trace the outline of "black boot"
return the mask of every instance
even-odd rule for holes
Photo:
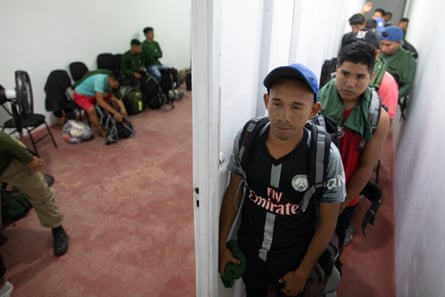
[[[61,256],[63,255],[67,252],[68,248],[68,236],[62,226],[57,227],[52,229],[53,241],[53,245],[54,255],[57,256]]]

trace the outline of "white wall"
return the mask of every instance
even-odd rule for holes
[[[445,120],[443,113],[445,106],[443,95],[445,91],[444,79],[445,75],[445,43],[440,21],[445,17],[445,3],[439,0],[428,1],[411,1],[408,39],[415,45],[419,52],[418,67],[413,95],[406,125],[401,136],[396,155],[395,180],[395,231],[397,296],[403,297],[420,296],[445,296],[445,285],[443,278],[445,271],[445,230],[444,223],[445,206],[443,181],[445,164]]]
[[[161,62],[167,65],[173,65],[178,68],[190,66],[190,26],[191,0],[132,0],[128,1],[112,0],[80,0],[76,1],[62,0],[41,0],[37,1],[15,0],[14,1],[0,1],[0,36],[2,40],[0,47],[0,83],[6,88],[11,90],[14,86],[14,71],[20,69],[28,71],[31,77],[36,104],[35,105],[36,112],[44,112],[44,100],[45,96],[43,88],[50,71],[57,69],[67,69],[69,63],[76,60],[84,61],[91,69],[96,69],[96,55],[102,52],[120,53],[126,51],[132,38],[144,39],[142,28],[149,25],[155,28],[155,39],[159,41],[164,55]]]

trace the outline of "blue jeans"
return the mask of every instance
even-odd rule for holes
[[[168,66],[164,66],[164,65],[159,64],[157,65],[152,65],[147,67],[147,72],[156,78],[158,82],[161,82],[162,78],[161,74],[161,70],[164,69],[169,68]]]

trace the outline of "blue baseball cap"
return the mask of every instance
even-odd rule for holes
[[[304,65],[295,63],[288,66],[284,66],[278,67],[269,72],[265,78],[263,82],[264,86],[269,90],[278,81],[282,79],[292,79],[302,81],[305,83],[314,94],[314,102],[318,102],[318,81],[314,73]]]
[[[402,41],[403,37],[403,33],[402,29],[397,26],[390,26],[386,28],[385,29],[381,34],[381,40],[385,40],[398,42]]]

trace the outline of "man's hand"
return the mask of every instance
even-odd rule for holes
[[[229,248],[226,246],[224,246],[220,252],[220,263],[219,267],[220,273],[222,276],[224,274],[224,270],[226,266],[229,262],[236,264],[240,264],[240,260],[234,257],[231,252]]]
[[[371,11],[373,6],[372,2],[366,2],[364,6],[363,5],[362,14],[364,15]]]
[[[128,115],[128,114],[125,108],[123,108],[120,113],[121,113],[121,114],[125,119]]]
[[[43,165],[43,160],[35,156],[34,156],[33,160],[30,162],[26,164],[26,167],[31,170],[36,171],[40,171],[42,169]]]
[[[297,270],[286,273],[283,277],[279,279],[279,283],[284,284],[284,286],[281,291],[287,296],[295,296],[302,293],[304,289],[307,278],[307,275],[304,274],[297,269]]]
[[[124,117],[123,116],[121,113],[117,112],[114,114],[115,119],[117,120],[115,121],[122,122]]]

